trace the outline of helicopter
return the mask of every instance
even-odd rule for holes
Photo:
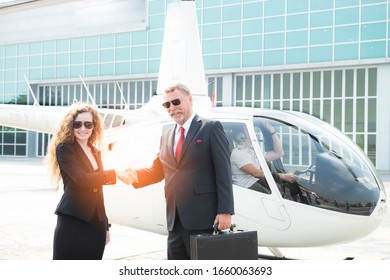
[[[158,79],[157,93],[142,108],[133,110],[99,109],[105,128],[105,168],[141,168],[149,166],[158,153],[161,133],[164,126],[173,122],[161,105],[164,101],[162,95],[165,86],[174,81],[179,81],[190,87],[193,97],[194,111],[203,117],[220,121],[227,137],[231,151],[237,147],[237,131],[245,131],[249,137],[251,144],[265,177],[265,191],[255,191],[233,183],[235,211],[233,221],[239,228],[258,231],[258,245],[269,249],[275,257],[284,257],[279,247],[308,247],[334,244],[356,240],[368,235],[378,228],[388,208],[384,185],[373,164],[357,145],[339,130],[318,118],[301,112],[239,107],[215,107],[206,92],[205,77],[194,1],[183,1],[168,5],[161,61]],[[104,187],[106,210],[110,222],[162,234],[167,234],[165,213],[164,182],[137,190],[118,181],[117,186]],[[1,104],[0,109],[0,125],[52,134],[68,107],[54,107],[35,105],[19,105]],[[265,122],[272,125],[281,141],[284,153],[282,158],[270,162],[265,161],[264,153],[273,148],[270,133],[264,127]],[[288,184],[276,179],[275,173],[293,173],[296,177],[295,184]]]

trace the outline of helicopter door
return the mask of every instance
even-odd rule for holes
[[[237,122],[222,122],[224,130],[229,142],[231,166],[232,168],[232,179],[234,188],[235,206],[236,215],[253,222],[263,224],[274,227],[275,229],[284,230],[289,226],[290,222],[289,218],[281,202],[281,198],[276,186],[279,180],[275,168],[273,168],[271,163],[266,162],[260,150],[253,128],[247,129],[251,127],[251,123]]]

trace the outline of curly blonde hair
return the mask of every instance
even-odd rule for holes
[[[56,149],[59,144],[64,143],[73,143],[75,139],[74,134],[73,122],[79,114],[87,112],[91,113],[93,118],[94,126],[92,133],[88,140],[88,145],[93,146],[101,150],[103,145],[103,132],[104,130],[102,120],[100,115],[96,109],[90,105],[79,103],[71,105],[69,110],[61,121],[59,126],[50,141],[47,148],[46,162],[48,166],[51,178],[53,183],[58,186],[58,184],[61,178],[60,169],[57,160],[56,153]]]

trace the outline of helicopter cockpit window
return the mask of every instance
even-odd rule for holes
[[[235,185],[251,190],[268,194],[272,193],[265,178],[260,164],[255,151],[252,145],[252,141],[249,135],[246,125],[242,123],[223,123],[224,129],[229,142],[229,146],[231,154],[230,157],[232,172],[232,180]]]
[[[278,138],[283,151],[281,157],[270,160],[271,168],[275,168],[282,179],[278,188],[283,198],[312,206],[335,211],[359,215],[370,215],[374,209],[379,196],[379,190],[375,179],[365,161],[346,144],[342,140],[335,136],[330,137],[327,131],[319,127],[307,127],[303,128],[271,118],[261,117],[254,117],[254,126],[258,142],[265,155],[274,149],[275,139]],[[268,122],[275,130],[276,137],[269,132],[264,124]],[[293,174],[294,180],[288,182],[283,179],[284,174]]]

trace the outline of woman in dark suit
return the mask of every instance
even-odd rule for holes
[[[72,260],[97,260],[102,259],[105,246],[110,240],[108,219],[105,211],[102,185],[116,184],[116,177],[123,179],[125,175],[124,171],[104,170],[101,159],[100,150],[102,144],[103,128],[99,113],[92,107],[88,105],[74,104],[61,122],[48,147],[47,160],[51,172],[51,176],[57,184],[62,177],[64,188],[64,193],[55,211],[57,215],[57,223],[54,234],[53,259]]]

